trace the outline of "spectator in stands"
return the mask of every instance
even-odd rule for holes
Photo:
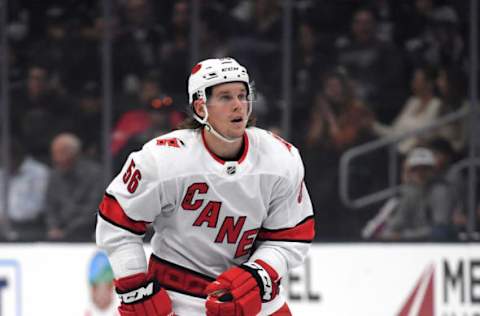
[[[119,18],[119,22],[117,26],[117,32],[113,50],[115,74],[118,89],[122,91],[130,91],[138,89],[141,76],[148,71],[159,67],[162,47],[165,41],[165,31],[162,26],[158,21],[151,0],[127,0],[120,4]]]
[[[440,136],[432,139],[428,141],[425,145],[425,147],[429,148],[433,153],[435,157],[436,167],[436,172],[444,176],[444,177],[448,177],[448,172],[452,164],[457,160],[458,156],[457,152],[453,148],[451,143],[445,138]]]
[[[402,240],[406,241],[419,240],[428,241],[437,240],[449,240],[454,238],[452,220],[452,215],[456,200],[452,188],[444,179],[439,177],[436,171],[436,163],[434,153],[429,149],[420,147],[416,147],[409,152],[405,162],[404,186],[402,188],[396,208],[393,213],[386,221],[384,229],[381,232],[379,238],[385,240]]]
[[[101,167],[94,162],[81,158],[81,142],[77,136],[67,133],[62,133],[55,137],[51,145],[51,158],[53,166],[53,171],[48,185],[45,210],[47,225],[47,239],[52,240],[75,241],[88,241],[93,240],[93,236],[95,221],[95,211],[103,192],[103,185]]]
[[[10,223],[11,232],[6,237],[12,240],[37,241],[44,237],[45,231],[45,224],[43,210],[45,200],[47,184],[50,171],[48,166],[36,160],[27,153],[21,143],[15,139],[11,139],[11,161],[8,188],[8,209],[4,212],[0,212],[6,214]],[[0,168],[0,192],[4,191],[3,177],[5,172],[4,168]],[[3,205],[2,194],[0,194],[0,207]]]
[[[88,279],[90,294],[90,298],[88,306],[83,316],[115,316],[119,315],[117,309],[118,304],[114,290],[114,286],[113,282],[114,278],[113,272],[107,256],[103,251],[97,251],[91,260],[88,271]]]
[[[31,65],[28,70],[28,77],[25,85],[17,88],[12,91],[11,104],[11,111],[13,134],[20,138],[26,147],[27,151],[36,158],[44,162],[48,162],[48,147],[53,135],[63,128],[72,124],[68,119],[68,110],[59,94],[50,85],[49,71],[46,67],[39,65]]]
[[[102,153],[101,149],[102,141],[102,137],[99,137],[99,133],[102,129],[102,104],[101,93],[99,85],[96,81],[87,81],[79,91],[77,99],[76,97],[75,112],[75,120],[72,129],[73,133],[79,137],[82,143],[83,152],[85,156],[95,160],[100,160]]]
[[[149,100],[150,101],[143,110],[147,115],[145,124],[143,126],[143,130],[137,132],[131,135],[125,144],[121,148],[114,158],[115,170],[120,171],[130,153],[134,151],[140,150],[143,145],[149,140],[167,133],[176,128],[177,126],[184,118],[183,114],[174,109],[174,99],[168,95],[161,94]]]
[[[441,107],[440,114],[441,116],[458,111],[465,114],[465,117],[448,125],[441,127],[438,133],[449,141],[456,152],[462,152],[465,148],[468,137],[469,116],[467,116],[469,109],[469,105],[466,99],[466,86],[467,86],[464,73],[460,69],[452,67],[442,67],[439,70],[436,80],[436,86],[441,102]]]
[[[67,9],[60,6],[51,5],[53,6],[44,9],[45,19],[42,26],[44,33],[39,36],[34,37],[27,52],[29,60],[46,65],[49,70],[49,77],[52,86],[60,90],[64,89],[64,80],[70,79],[71,71],[72,55],[75,55],[78,43],[73,36],[69,35]]]
[[[310,116],[311,120],[310,128],[306,136],[306,145],[312,145],[321,141],[329,147],[340,153],[347,148],[360,143],[371,137],[369,128],[373,118],[372,113],[364,105],[361,100],[356,97],[354,89],[353,83],[343,70],[340,69],[325,75],[321,92],[316,95],[315,104]]]
[[[112,139],[111,150],[114,158],[115,164],[118,168],[122,166],[126,157],[127,151],[133,148],[126,149],[125,147],[133,136],[145,133],[152,125],[152,120],[156,120],[151,110],[160,109],[161,107],[161,112],[167,112],[169,117],[167,125],[171,128],[175,128],[178,123],[182,120],[182,114],[174,108],[178,105],[173,102],[173,97],[166,94],[160,85],[157,77],[153,75],[147,75],[142,81],[140,91],[134,96],[123,100],[127,103],[122,107],[128,110],[120,116],[115,124]],[[164,99],[172,100],[166,108]],[[137,143],[133,142],[130,145]],[[167,111],[162,111],[168,109]]]
[[[403,79],[403,64],[397,49],[392,42],[380,40],[377,35],[377,26],[375,17],[371,10],[366,8],[356,10],[353,16],[351,26],[351,34],[339,37],[335,42],[335,46],[338,64],[346,68],[352,78],[356,83],[358,96],[365,101],[368,105],[375,113],[377,118],[383,122],[389,122],[391,119],[391,107],[404,93],[401,83]],[[385,107],[388,103],[389,107]]]
[[[354,218],[341,203],[338,193],[338,177],[339,157],[347,149],[373,138],[369,128],[372,114],[355,96],[352,84],[347,76],[341,70],[325,75],[322,88],[316,97],[315,103],[310,115],[310,120],[303,145],[302,150],[306,167],[309,171],[305,179],[312,193],[312,203],[322,209],[316,215],[320,217],[315,221],[320,225],[317,229],[319,238],[337,236],[350,236],[356,232],[352,222]],[[355,169],[356,174],[354,178],[365,188],[364,181],[364,175],[357,173],[368,169],[369,163],[375,164],[375,159],[370,159],[370,161]],[[376,182],[369,173],[369,183]],[[359,187],[357,182],[353,187]]]
[[[119,117],[116,122],[113,131],[111,149],[113,156],[116,156],[117,154],[129,140],[129,138],[138,133],[144,131],[149,123],[149,119],[147,111],[150,105],[151,100],[160,95],[163,89],[161,89],[158,79],[154,76],[147,75],[142,79],[139,91],[135,94],[131,96],[125,96],[122,98],[123,104],[119,101],[122,110],[118,115]]]
[[[267,99],[274,98],[276,99],[278,95],[278,88],[281,84],[280,80],[281,76],[281,52],[280,52],[282,33],[282,9],[279,1],[273,0],[258,0],[256,1],[242,1],[234,8],[232,13],[236,26],[231,35],[231,39],[229,43],[229,52],[238,59],[249,65],[250,72],[255,79],[257,85],[267,97]],[[279,111],[271,108],[277,107],[277,103],[270,105],[271,110],[269,114],[274,115]]]
[[[377,37],[384,41],[394,42],[395,30],[396,32],[395,24],[398,17],[398,11],[401,6],[398,2],[385,0],[370,0],[368,6],[374,14],[376,21],[377,26],[376,29]]]
[[[333,63],[333,58],[328,48],[320,42],[321,40],[313,22],[301,22],[297,28],[297,47],[294,51],[295,57],[293,60],[294,74],[293,88],[294,90],[295,102],[292,102],[292,117],[293,125],[300,126],[304,126],[308,123],[308,119],[311,106],[313,102],[316,91],[316,79],[320,76],[325,74],[327,66]],[[300,138],[304,135],[294,135]]]
[[[435,170],[434,170],[436,179],[440,179],[450,186],[454,196],[455,202],[454,201],[455,210],[459,210],[460,180],[457,175],[451,175],[448,171],[457,157],[457,155],[451,145],[445,138],[438,137],[425,144],[425,147],[431,150],[434,156],[435,164]],[[396,194],[384,202],[377,214],[367,222],[362,231],[362,237],[365,239],[377,239],[382,230],[385,226],[386,222],[396,210],[400,201],[401,194]],[[407,160],[404,160],[402,166],[402,175],[401,179],[402,185],[408,186],[411,171],[411,167],[407,166]],[[454,210],[454,220],[456,215]]]
[[[411,86],[412,94],[407,100],[400,112],[391,125],[386,125],[376,120],[372,127],[374,132],[378,135],[384,137],[401,135],[407,132],[415,130],[433,123],[438,118],[441,107],[441,103],[439,98],[434,95],[434,87],[436,76],[436,71],[429,67],[416,68],[413,73],[413,77],[411,81]],[[399,143],[398,149],[401,154],[405,154],[422,140],[426,135],[420,135],[407,138]],[[432,132],[427,134],[431,136]]]
[[[433,0],[415,0],[415,10],[405,19],[411,23],[405,23],[405,29],[406,35],[405,48],[409,62],[415,66],[423,64],[428,64],[434,66],[446,65],[447,66],[462,66],[465,55],[465,46],[460,29],[458,14],[451,6],[445,5],[437,6]]]
[[[163,71],[164,77],[169,79],[163,82],[166,89],[175,95],[183,95],[183,89],[185,82],[185,74],[189,73],[189,58],[190,54],[189,45],[189,37],[191,17],[190,16],[190,1],[182,0],[176,0],[173,5],[172,11],[167,26],[167,37],[166,42],[163,46],[161,52],[162,64],[161,66]]]

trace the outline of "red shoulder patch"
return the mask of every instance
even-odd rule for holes
[[[177,138],[170,138],[166,139],[157,139],[156,144],[156,145],[160,146],[164,146],[173,147],[179,148],[181,143],[183,146],[183,142]]]

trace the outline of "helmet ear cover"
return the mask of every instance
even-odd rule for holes
[[[209,99],[212,93],[213,87],[207,87],[205,90],[205,97],[200,97],[201,93],[196,92],[196,93],[193,94],[193,100],[191,106],[191,108],[194,114],[198,116],[198,112],[197,114],[195,108],[193,105],[193,103],[197,100],[201,99],[205,100],[205,102]]]

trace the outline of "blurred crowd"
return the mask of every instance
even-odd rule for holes
[[[466,179],[464,173],[450,174],[450,167],[468,155],[469,116],[425,133],[404,139],[397,144],[402,189],[387,201],[370,205],[360,210],[352,210],[340,200],[338,185],[339,159],[346,150],[375,139],[397,136],[433,123],[445,115],[468,111],[468,30],[469,12],[468,1],[440,0],[350,0],[330,1],[292,0],[293,17],[291,133],[288,137],[301,151],[306,169],[306,181],[316,210],[317,240],[460,240],[468,224]],[[95,211],[104,189],[102,174],[102,38],[106,25],[112,29],[113,102],[111,146],[114,174],[119,171],[129,152],[138,149],[147,140],[172,130],[185,118],[187,105],[186,81],[191,67],[191,45],[192,1],[114,0],[110,25],[103,16],[102,1],[90,0],[9,1],[7,28],[10,96],[11,154],[8,208],[4,213],[9,217],[10,231],[0,238],[14,240],[86,241],[94,239]],[[254,111],[259,126],[281,134],[283,5],[281,0],[198,1],[200,16],[197,32],[199,45],[198,58],[232,56],[247,66],[255,83],[256,95]],[[351,171],[351,193],[358,196],[386,186],[388,152],[380,151],[356,162]],[[480,217],[480,205],[477,211],[477,222]]]

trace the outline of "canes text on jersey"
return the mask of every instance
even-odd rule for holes
[[[223,243],[226,237],[228,244],[236,244],[239,239],[235,254],[235,258],[243,256],[249,253],[259,229],[245,230],[240,238],[240,234],[244,225],[246,220],[246,216],[241,216],[236,219],[232,216],[226,216],[219,228],[215,239],[215,243]],[[184,210],[189,211],[196,211],[200,209],[204,203],[204,199],[200,198],[200,195],[206,194],[209,189],[208,183],[198,182],[190,185],[187,190],[181,205]],[[222,202],[218,201],[208,201],[201,210],[193,225],[199,227],[206,223],[206,227],[213,229],[218,228],[218,221],[221,209]]]

